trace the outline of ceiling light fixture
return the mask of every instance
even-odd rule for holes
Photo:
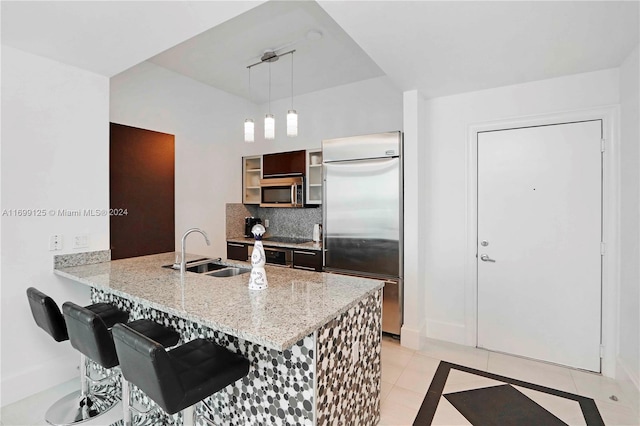
[[[309,30],[306,35],[306,39],[309,40],[314,41],[319,40],[323,38],[323,33],[319,30]]]
[[[251,118],[247,118],[244,123],[244,141],[249,143],[254,142],[254,120]],[[251,70],[249,67],[249,100],[251,101],[252,96],[251,87]]]
[[[269,63],[269,87],[268,112],[265,116],[264,126],[264,139],[271,140],[275,139],[275,120],[274,116],[271,112],[271,62],[275,62],[282,56],[292,54],[291,65],[291,108],[287,114],[287,136],[297,136],[298,131],[297,126],[298,119],[297,112],[293,108],[293,54],[296,50],[292,50],[278,55],[274,50],[269,50],[264,52],[259,62],[246,66],[250,69],[255,66],[267,62]],[[253,142],[253,139],[249,141],[247,137],[248,129],[251,128],[251,134],[253,134],[254,124],[252,118],[245,120],[245,142]],[[251,82],[250,84],[250,92],[251,90]]]

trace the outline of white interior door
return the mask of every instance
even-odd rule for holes
[[[600,372],[602,192],[601,120],[478,133],[478,346],[494,350],[593,371]]]

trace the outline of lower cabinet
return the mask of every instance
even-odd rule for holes
[[[302,250],[289,248],[284,250],[292,251],[292,267],[298,269],[316,271],[321,272],[323,269],[323,264],[322,251],[308,250]],[[248,261],[253,248],[252,244],[232,242],[227,242],[227,259],[244,261]],[[281,247],[279,251],[283,251]]]
[[[233,242],[227,242],[227,259],[231,259],[235,260],[246,261],[248,260],[248,244],[237,243]]]
[[[322,251],[297,250],[293,249],[293,268],[300,269],[318,271],[322,271],[323,267]]]

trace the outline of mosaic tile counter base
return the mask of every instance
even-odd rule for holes
[[[102,290],[91,288],[92,302],[110,302],[130,312],[130,320],[148,318],[180,332],[182,343],[201,337],[210,339],[234,352],[241,353],[251,361],[250,374],[205,400],[214,412],[205,412],[205,416],[218,425],[318,425],[341,424],[375,425],[379,419],[379,404],[381,372],[380,356],[381,338],[381,291],[377,291],[319,329],[299,341],[288,350],[278,351],[209,328]],[[180,414],[171,416],[157,414],[140,423],[151,424],[182,425]],[[135,402],[147,407],[155,405],[134,388],[132,394]],[[198,413],[202,413],[202,405],[198,403]],[[354,348],[360,353],[354,356]]]

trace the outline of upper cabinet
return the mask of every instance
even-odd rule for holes
[[[317,205],[322,204],[323,185],[322,166],[323,157],[321,149],[311,150],[307,151],[306,165],[307,169],[306,176],[307,176],[306,183],[306,204],[313,205]]]
[[[262,176],[262,156],[249,156],[247,157],[243,157],[243,204],[260,204],[261,199],[260,186],[260,180]]]
[[[322,165],[323,160],[322,151],[319,147],[318,149],[287,152],[243,157],[243,196],[242,200],[243,204],[261,204],[261,196],[260,180],[263,178],[293,176],[303,176],[305,180],[305,205],[322,205],[323,186]]]
[[[305,150],[301,150],[299,151],[283,152],[263,155],[262,169],[264,178],[271,177],[294,176],[305,176]]]

